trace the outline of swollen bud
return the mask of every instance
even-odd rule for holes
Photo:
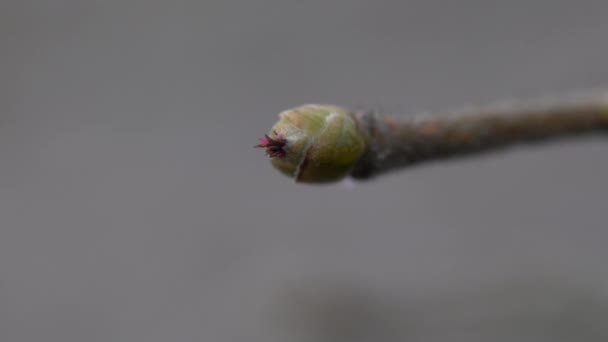
[[[265,148],[273,166],[285,174],[294,178],[296,182],[313,183],[324,183],[337,181],[347,176],[357,160],[362,156],[365,149],[365,141],[358,129],[353,117],[346,109],[335,106],[310,104],[287,110],[279,114],[279,120],[265,136],[256,147]]]

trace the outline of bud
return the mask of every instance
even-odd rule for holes
[[[296,182],[313,183],[324,183],[337,181],[347,176],[355,163],[363,154],[365,147],[365,141],[358,129],[353,117],[346,109],[335,106],[309,104],[285,111],[279,114],[279,120],[272,128],[270,133],[265,136],[256,147],[265,148],[273,166],[285,174],[294,178]]]

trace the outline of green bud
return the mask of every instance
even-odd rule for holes
[[[365,140],[356,125],[353,117],[346,109],[335,106],[310,104],[288,110],[279,114],[279,121],[272,127],[271,132],[255,147],[263,147],[271,158],[271,164],[285,174],[294,178],[296,182],[313,183],[324,183],[337,181],[347,176],[355,163],[363,154],[365,147]]]

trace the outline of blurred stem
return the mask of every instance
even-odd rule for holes
[[[507,106],[482,108],[462,113],[428,117],[416,117],[408,119],[398,119],[388,116],[380,116],[373,113],[360,113],[352,114],[366,142],[366,150],[351,171],[351,177],[358,179],[366,179],[388,171],[405,167],[425,161],[488,151],[518,143],[547,140],[608,129],[608,102],[606,96],[598,97],[582,97],[566,102],[550,102],[539,105],[523,105],[515,104]]]

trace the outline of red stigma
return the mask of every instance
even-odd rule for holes
[[[285,152],[284,147],[288,141],[281,135],[280,135],[273,131],[273,133],[278,137],[272,138],[266,134],[264,138],[259,139],[260,144],[253,146],[256,148],[266,148],[266,154],[271,158],[279,157],[280,158],[284,158],[286,155],[286,150]]]

